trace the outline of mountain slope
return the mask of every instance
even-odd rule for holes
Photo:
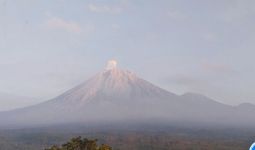
[[[180,123],[184,123],[196,125],[215,125],[238,126],[250,126],[255,125],[255,121],[250,121],[250,117],[254,117],[252,113],[255,109],[248,110],[219,103],[213,100],[201,95],[190,93],[179,96],[158,87],[138,77],[133,73],[116,68],[114,64],[85,82],[53,99],[43,103],[29,107],[6,112],[0,114],[0,126],[4,127],[17,126],[29,126],[48,125],[66,123],[111,123],[115,122],[142,123],[164,123],[169,124]]]
[[[120,101],[123,99],[129,99],[129,101],[136,97],[149,99],[154,98],[164,98],[175,97],[176,95],[157,87],[146,81],[137,77],[136,75],[128,71],[123,71],[119,69],[115,68],[116,69],[107,70],[103,71],[84,83],[59,96],[54,100],[69,103],[73,103],[74,105],[78,104],[79,105],[83,105],[87,103],[93,99],[95,101],[99,101],[103,99],[105,102],[105,98],[111,97],[111,101]]]
[[[169,107],[164,107],[170,104],[175,107],[178,103],[178,96],[160,88],[138,77],[133,73],[115,68],[111,68],[99,73],[85,82],[57,97],[41,104],[9,112],[2,113],[5,122],[12,124],[26,124],[28,121],[31,124],[42,124],[61,123],[85,121],[119,121],[147,119],[169,116],[167,114]]]

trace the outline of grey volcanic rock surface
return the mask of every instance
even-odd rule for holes
[[[201,95],[192,93],[188,93],[180,96],[167,91],[156,86],[138,77],[133,73],[119,69],[114,66],[106,69],[85,82],[55,98],[46,102],[36,105],[11,111],[1,112],[0,115],[0,127],[39,126],[68,123],[96,123],[105,122],[109,123],[113,122],[144,123],[148,122],[153,123],[164,123],[168,124],[179,123],[184,123],[196,125],[203,125],[250,126],[254,126],[255,122],[251,118],[255,113],[254,105],[250,104],[243,104],[239,106],[232,106],[223,104]]]

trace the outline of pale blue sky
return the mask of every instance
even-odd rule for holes
[[[66,0],[0,0],[0,91],[8,93],[38,98],[44,100],[52,98],[80,83],[104,68],[105,63],[110,59],[116,59],[121,67],[135,72],[141,77],[161,87],[178,94],[189,92],[201,93],[224,103],[235,104],[246,102],[255,103],[255,19],[255,0],[249,0],[139,0],[78,0],[74,1]]]

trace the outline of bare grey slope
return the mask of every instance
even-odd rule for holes
[[[158,122],[171,123],[182,122],[200,125],[215,125],[238,126],[250,126],[255,125],[255,122],[250,119],[255,113],[255,108],[251,105],[246,104],[235,107],[219,103],[213,100],[201,95],[189,93],[184,95],[179,96],[158,87],[138,77],[134,74],[128,71],[121,70],[114,67],[103,71],[82,84],[49,101],[29,107],[1,113],[0,116],[0,126],[4,127],[9,126],[27,126],[46,125],[66,123],[87,123],[110,122],[133,122],[137,123],[142,122]]]

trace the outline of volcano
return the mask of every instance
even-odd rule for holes
[[[37,105],[0,113],[0,127],[21,126],[38,126],[71,123],[99,123],[103,122],[112,123],[121,122],[136,123],[163,122],[167,124],[171,124],[183,122],[190,124],[244,126],[255,125],[255,122],[249,119],[255,114],[255,109],[254,105],[246,104],[249,109],[247,111],[243,105],[235,106],[226,105],[218,102],[199,94],[189,93],[182,95],[177,95],[161,88],[143,79],[138,77],[132,72],[118,68],[116,61],[109,61],[107,67],[93,77],[81,84],[55,98]]]

